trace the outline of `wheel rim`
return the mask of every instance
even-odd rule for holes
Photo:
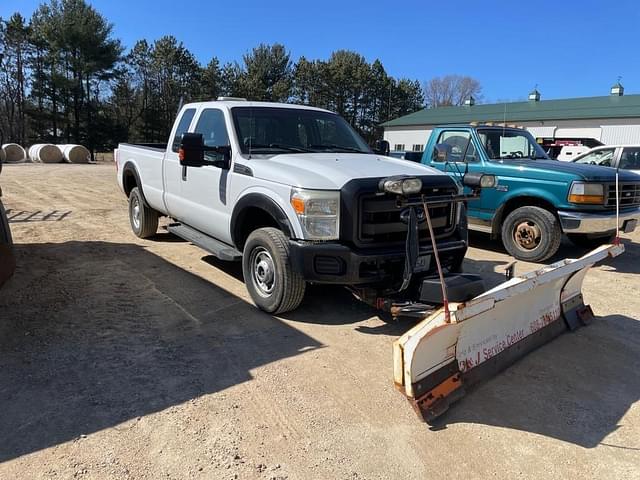
[[[541,239],[541,231],[538,225],[534,222],[530,220],[526,220],[516,225],[513,234],[513,236],[515,243],[520,249],[528,251],[534,250],[539,246]]]
[[[132,221],[133,225],[136,230],[140,228],[140,203],[138,198],[134,197],[132,200]]]
[[[273,292],[276,283],[275,274],[275,266],[272,258],[269,252],[263,247],[257,247],[252,251],[251,258],[251,270],[252,280],[259,294],[264,297],[270,296]]]

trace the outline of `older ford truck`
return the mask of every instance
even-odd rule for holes
[[[374,153],[342,117],[325,110],[305,106],[226,99],[185,105],[179,113],[167,145],[120,144],[115,153],[118,184],[129,199],[129,214],[132,231],[142,239],[156,234],[159,215],[171,218],[168,230],[224,260],[242,260],[245,283],[256,306],[273,314],[293,310],[302,302],[307,282],[349,285],[357,296],[374,304],[377,298],[404,291],[414,294],[422,279],[435,273],[436,265],[423,209],[404,206],[412,199],[439,199],[460,195],[463,186],[449,176],[429,167]],[[467,250],[467,229],[463,203],[442,201],[429,204],[428,209],[443,268],[458,271]],[[417,235],[406,235],[413,223]]]
[[[564,232],[573,243],[582,246],[594,246],[609,242],[618,229],[629,232],[634,230],[640,217],[640,177],[628,171],[619,170],[619,186],[620,224],[616,226],[616,170],[612,168],[551,160],[525,129],[485,124],[487,125],[453,125],[437,127],[432,132],[422,156],[422,163],[457,177],[468,172],[495,175],[496,184],[494,188],[483,189],[479,197],[468,202],[469,228],[489,233],[496,239],[501,238],[506,250],[515,258],[528,261],[543,261],[554,255],[559,247]]]

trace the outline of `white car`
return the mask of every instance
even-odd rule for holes
[[[577,163],[597,165],[628,170],[640,174],[640,145],[609,145],[605,146],[596,147],[574,158],[573,162]]]

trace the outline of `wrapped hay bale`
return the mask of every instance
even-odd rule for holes
[[[73,144],[68,144],[64,145],[58,145],[58,147],[62,153],[64,160],[69,163],[81,163],[85,164],[90,162],[91,156],[89,150],[85,147],[81,145]]]
[[[7,144],[3,144],[1,148],[5,156],[5,161],[8,163],[17,163],[25,161],[27,159],[27,155],[25,149],[21,146],[12,142]]]
[[[50,144],[34,144],[29,149],[29,157],[33,162],[46,163],[60,163],[63,159],[63,155],[61,151],[57,146]]]

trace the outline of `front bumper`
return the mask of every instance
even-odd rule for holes
[[[564,233],[604,234],[616,232],[616,217],[615,212],[608,212],[603,214],[597,213],[586,213],[567,211],[559,211],[558,214],[561,224]],[[640,208],[635,208],[637,209],[621,211],[619,215],[619,220],[618,229],[625,229],[629,224],[631,232],[635,227],[633,220],[640,221]]]
[[[382,283],[401,276],[404,268],[405,250],[403,245],[398,248],[357,250],[345,245],[337,243],[318,243],[296,240],[289,240],[290,259],[293,268],[303,276],[306,281],[317,283],[349,285],[364,285]],[[443,267],[456,264],[465,255],[467,248],[467,241],[458,239],[451,239],[438,243],[438,249]],[[429,243],[421,246],[419,250],[419,256],[430,255],[430,264],[420,273],[421,277],[434,272],[436,267],[432,254],[433,250]]]

